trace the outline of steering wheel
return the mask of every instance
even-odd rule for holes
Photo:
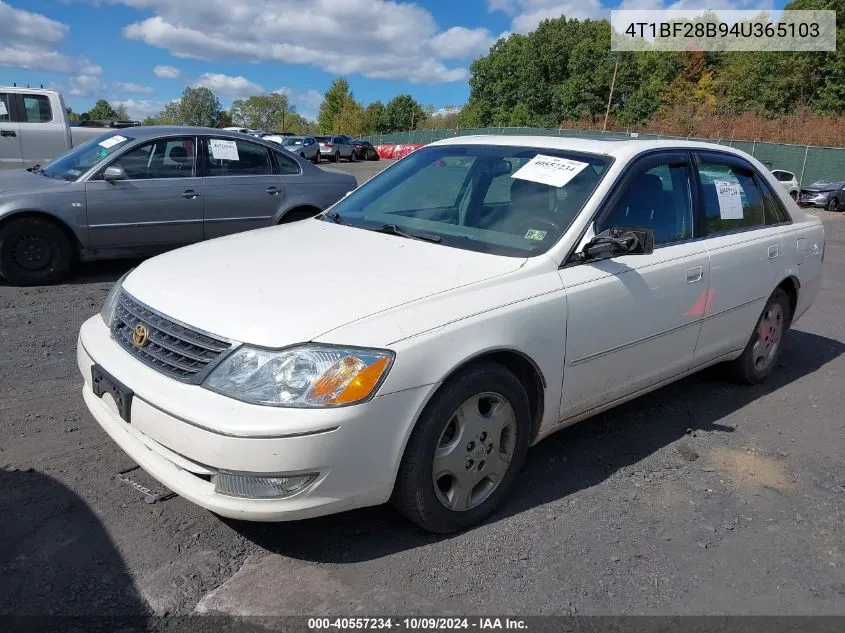
[[[522,222],[519,226],[518,235],[524,237],[529,230],[537,230],[543,228],[550,228],[555,232],[560,232],[560,227],[554,222],[546,217],[538,216],[534,216]]]

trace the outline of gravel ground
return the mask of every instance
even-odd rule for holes
[[[822,212],[828,231],[824,287],[815,306],[788,336],[780,368],[767,384],[749,389],[725,383],[716,367],[559,433],[536,446],[507,506],[479,528],[446,539],[422,533],[384,507],[298,523],[259,525],[223,520],[177,497],[151,504],[115,475],[134,465],[99,428],[84,408],[75,360],[76,335],[83,320],[98,311],[111,283],[135,262],[87,264],[65,285],[35,289],[0,287],[0,467],[0,614],[159,614],[224,613],[240,615],[418,613],[579,614],[845,614],[845,418],[845,319],[845,215]],[[389,162],[339,165],[364,180]],[[131,472],[136,481],[159,492],[162,487],[138,471]]]

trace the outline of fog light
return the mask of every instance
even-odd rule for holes
[[[239,475],[227,473],[220,473],[212,478],[215,484],[215,492],[229,496],[253,499],[275,499],[289,497],[303,489],[317,478],[318,473],[307,473],[302,475],[273,477]]]

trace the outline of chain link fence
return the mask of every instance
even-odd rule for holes
[[[754,156],[770,169],[779,169],[793,172],[803,186],[823,179],[835,180],[845,180],[845,148],[811,146],[728,139],[711,139],[639,133],[637,139],[650,139],[694,140],[731,146]],[[631,139],[626,133],[576,129],[520,127],[487,127],[481,128],[444,129],[419,130],[364,137],[374,144],[426,144],[445,138],[472,135],[536,135],[589,138],[608,138]]]

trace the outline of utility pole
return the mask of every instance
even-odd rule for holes
[[[602,132],[606,131],[607,124],[614,90],[618,67],[619,59],[617,58],[614,69],[608,102]]]

